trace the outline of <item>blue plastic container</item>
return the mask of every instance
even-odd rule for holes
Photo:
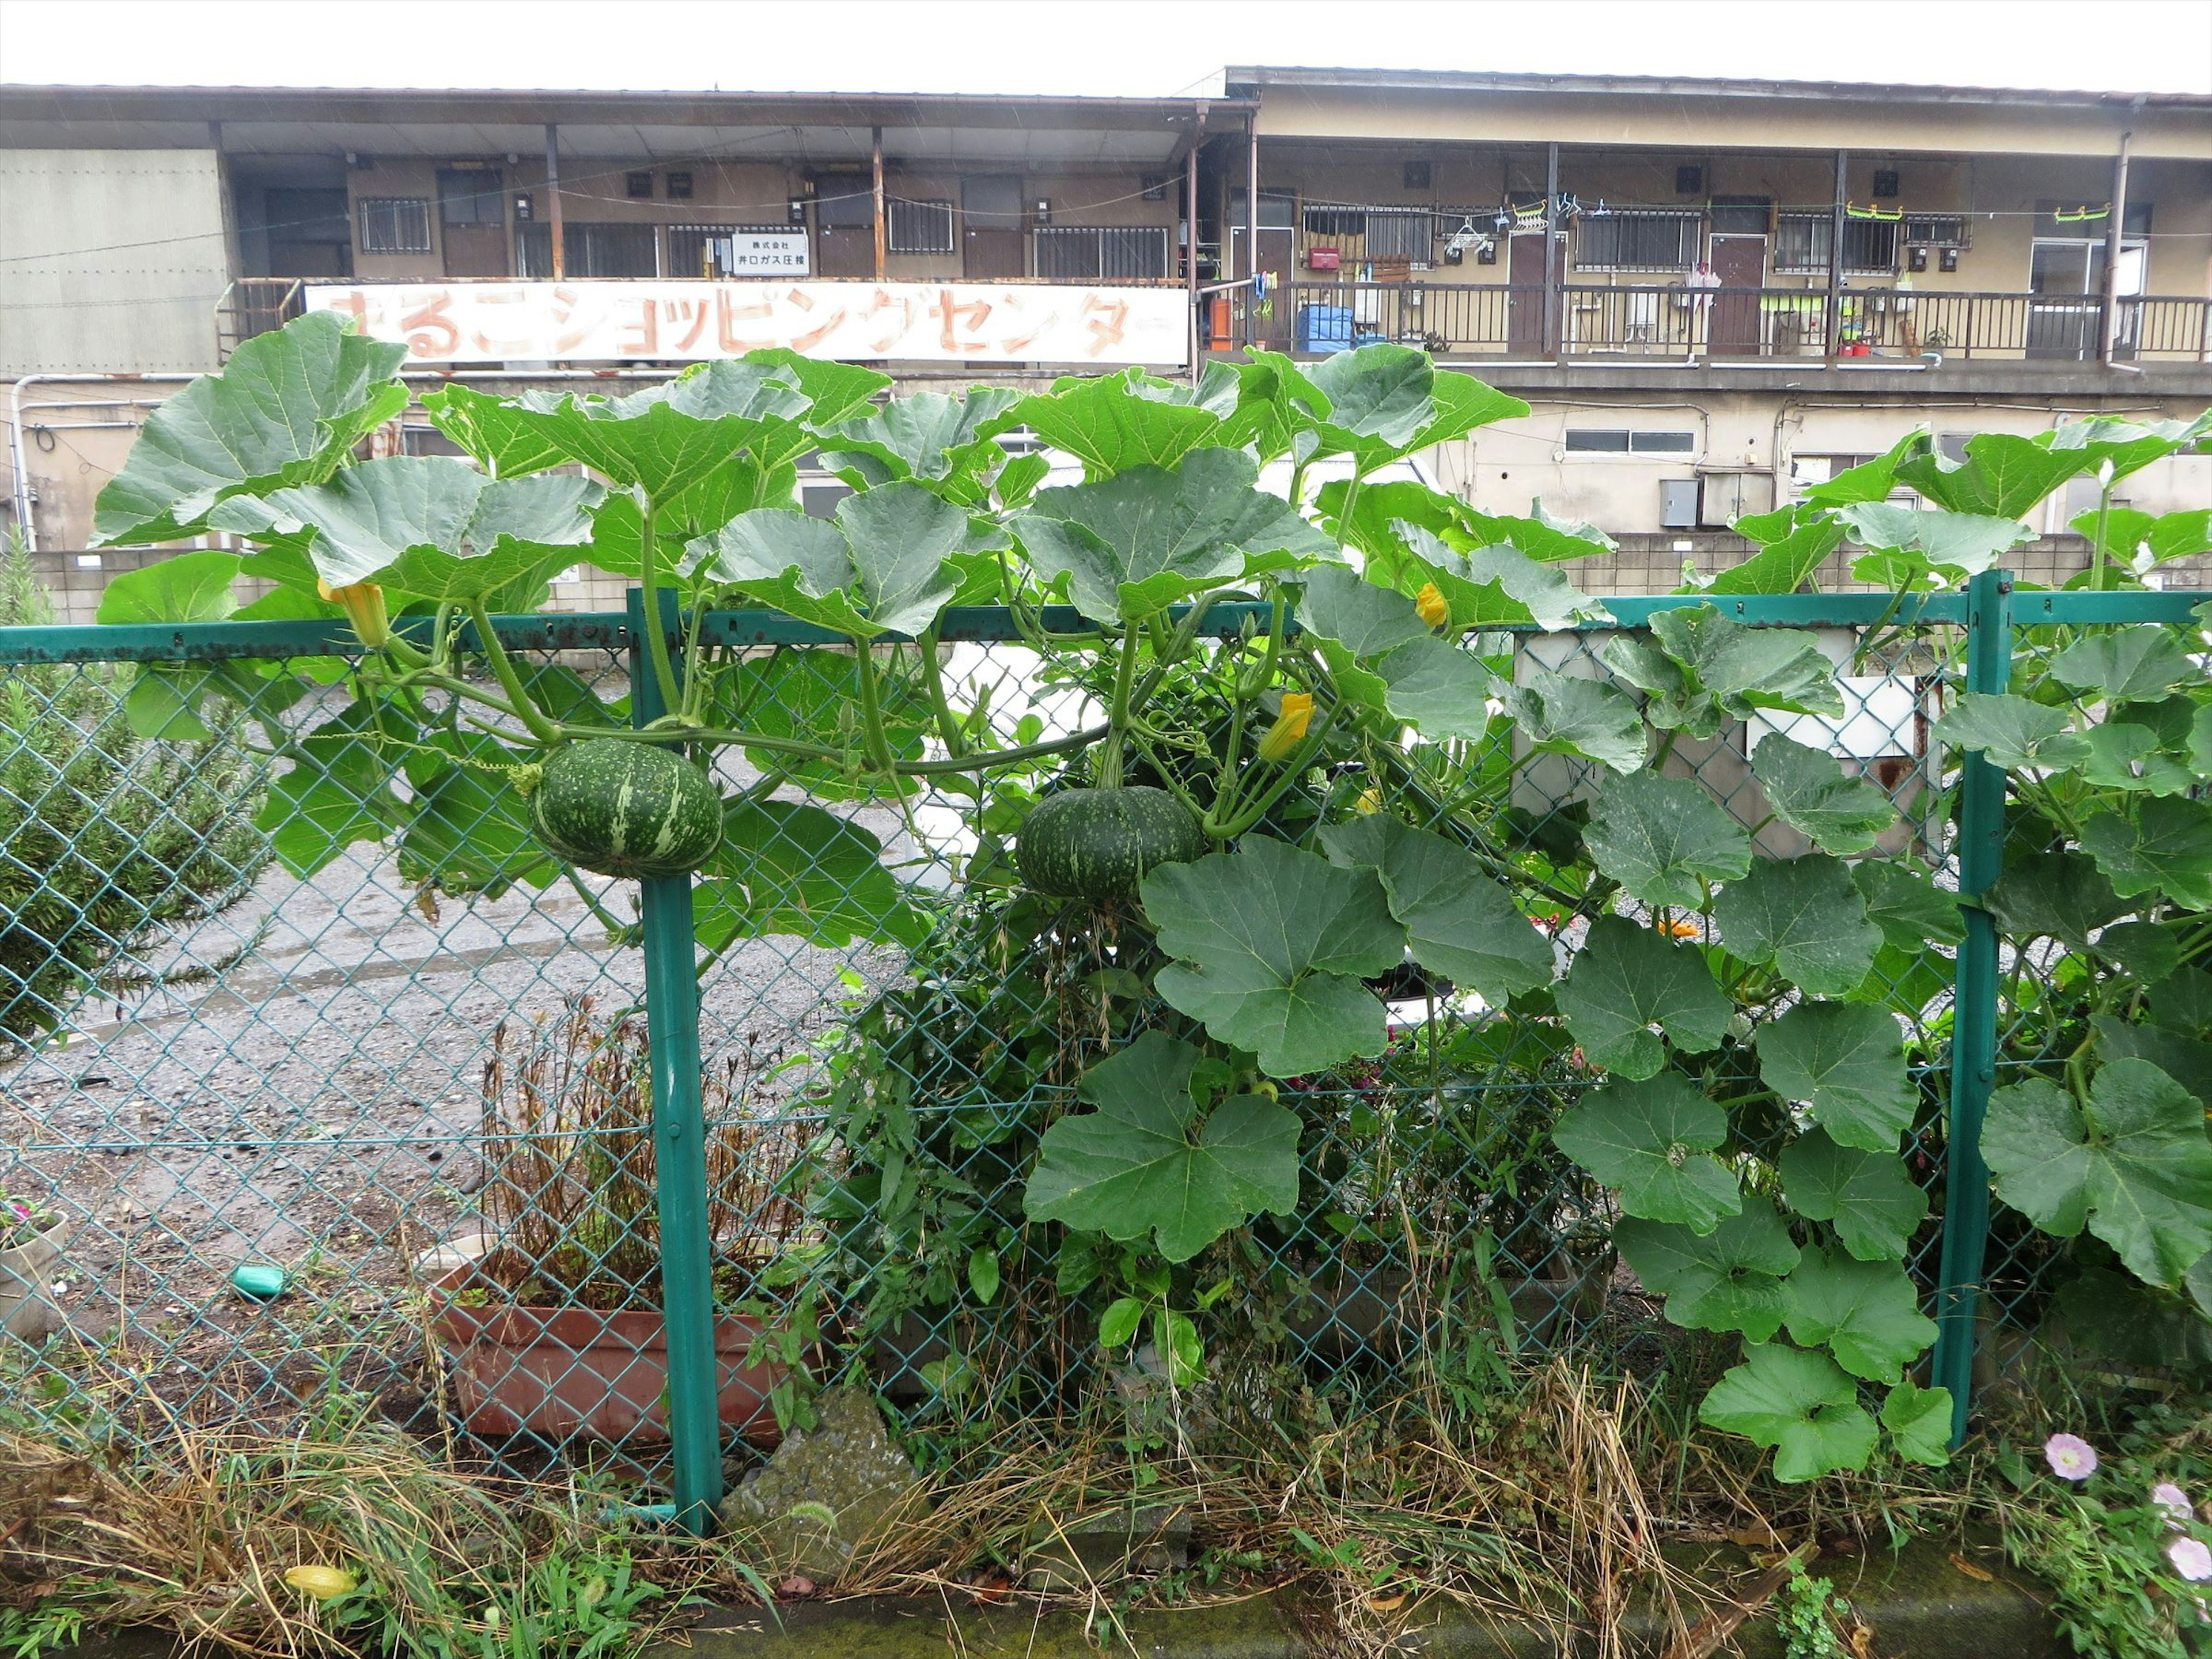
[[[1298,308],[1296,322],[1296,341],[1298,350],[1326,353],[1352,346],[1354,331],[1353,313],[1351,307],[1307,304]]]

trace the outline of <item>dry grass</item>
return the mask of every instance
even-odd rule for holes
[[[589,998],[578,998],[558,1021],[496,1029],[483,1077],[485,1182],[479,1202],[499,1241],[483,1271],[512,1289],[537,1279],[550,1298],[602,1308],[633,1305],[658,1295],[659,1226],[649,1043],[642,1015],[601,1020]],[[801,1150],[790,1125],[755,1120],[746,1113],[747,1062],[738,1056],[702,1079],[709,1229],[719,1272],[749,1274],[790,1243],[803,1213],[780,1189]]]

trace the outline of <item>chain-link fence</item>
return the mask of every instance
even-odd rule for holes
[[[732,750],[718,763],[734,814],[722,857],[693,882],[614,884],[551,861],[497,770],[427,750],[392,766],[360,731],[341,729],[349,638],[320,623],[0,630],[8,674],[0,745],[0,1082],[9,1200],[54,1221],[0,1265],[3,1364],[14,1386],[98,1396],[108,1411],[278,1423],[334,1375],[459,1452],[526,1474],[554,1464],[711,1502],[725,1451],[773,1436],[812,1383],[850,1368],[867,1376],[927,1443],[957,1450],[1010,1418],[1070,1420],[1102,1395],[1139,1414],[1160,1370],[1101,1358],[1098,1294],[1119,1249],[1025,1223],[1020,1196],[1042,1128],[1071,1105],[1081,1069],[1146,1024],[1143,950],[1005,878],[1011,827],[1052,775],[1049,757],[981,786],[947,772],[895,797],[826,767]],[[1207,1352],[1249,1410],[1289,1395],[1349,1415],[1410,1388],[1475,1388],[1528,1351],[1593,1340],[1632,1363],[1658,1321],[1611,1250],[1607,1194],[1553,1146],[1549,1127],[1594,1077],[1541,995],[1509,1012],[1412,969],[1386,984],[1394,1041],[1382,1059],[1284,1086],[1302,1121],[1300,1201],[1214,1244],[1194,1266]],[[1723,601],[1732,620],[1815,630],[1844,712],[1758,718],[1668,749],[1661,769],[1698,780],[1771,857],[1805,850],[1766,805],[1750,761],[1772,737],[1826,750],[1887,793],[1899,813],[1882,844],[1972,895],[1994,880],[2003,831],[2003,775],[1939,751],[1932,725],[1958,687],[2002,690],[2012,658],[2083,622],[2187,620],[2194,595],[2013,594],[1994,574],[1964,594],[1905,604],[1860,595]],[[1965,1398],[1978,1317],[2027,1329],[2041,1316],[2050,1243],[1989,1202],[1973,1139],[1996,1073],[2039,1059],[2021,988],[2060,970],[2059,946],[2004,950],[1971,908],[1965,942],[1886,936],[1875,988],[1903,1025],[1920,1103],[1908,1158],[1936,1202],[1912,1244],[1912,1270],[1943,1330],[1935,1374]],[[1486,800],[1515,855],[1569,865],[1593,780],[1583,763],[1533,751],[1504,724],[1492,743],[1425,744],[1307,781],[1267,825],[1289,836],[1379,793],[1422,823]],[[728,612],[683,641],[725,659],[729,724],[830,738],[853,726],[853,656],[781,618]],[[1080,726],[1096,689],[1063,678],[989,612],[956,615],[941,648],[953,695],[1012,745]],[[503,619],[501,636],[529,673],[649,719],[632,614]],[[1471,636],[1498,674],[1604,675],[1596,628]],[[1532,907],[1565,961],[1593,920],[1565,890]],[[926,750],[928,708],[902,708],[901,646],[884,653],[885,713]],[[1682,598],[1607,601],[1627,628]]]

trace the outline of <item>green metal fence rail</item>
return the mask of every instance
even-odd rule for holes
[[[48,1132],[17,1150],[74,1169],[100,1158],[173,1154],[165,1181],[180,1206],[218,1164],[247,1160],[233,1185],[283,1194],[346,1197],[349,1207],[319,1223],[301,1223],[313,1260],[335,1276],[328,1299],[356,1328],[380,1319],[393,1347],[427,1339],[394,1327],[392,1286],[360,1277],[359,1261],[346,1261],[359,1192],[326,1191],[333,1148],[352,1159],[348,1177],[375,1188],[404,1254],[428,1239],[417,1228],[469,1209],[465,1193],[420,1200],[418,1186],[389,1203],[380,1184],[396,1160],[459,1158],[476,1139],[438,1115],[454,1101],[422,1107],[419,1132],[324,1133],[294,1095],[273,1091],[289,1118],[284,1133],[247,1132],[269,1066],[301,1066],[342,1106],[351,1089],[426,1094],[433,1082],[450,1091],[466,1066],[492,1054],[487,1026],[517,1012],[520,997],[477,977],[495,956],[528,972],[525,990],[572,994],[598,986],[624,1007],[643,998],[650,1057],[651,1134],[659,1281],[666,1331],[666,1462],[642,1429],[607,1465],[667,1483],[679,1520],[703,1530],[722,1494],[725,1429],[719,1407],[730,1361],[720,1349],[710,1166],[719,1135],[772,1127],[788,1140],[803,1141],[821,1124],[797,1101],[774,1119],[708,1100],[702,1066],[701,976],[693,882],[689,877],[644,883],[635,938],[642,976],[588,952],[570,927],[517,929],[538,913],[483,921],[465,910],[472,944],[431,923],[415,963],[380,957],[379,929],[411,924],[408,907],[418,901],[378,884],[374,866],[315,932],[310,905],[272,915],[225,951],[222,966],[251,959],[272,929],[286,928],[304,961],[341,932],[362,940],[351,961],[326,957],[327,966],[298,975],[301,987],[355,992],[397,982],[373,1034],[305,1015],[289,1028],[273,1018],[240,1052],[240,1038],[222,1038],[220,1059],[200,1072],[166,1037],[131,1081],[143,1096],[137,1127],[76,1104],[88,1133],[64,1140]],[[1901,601],[1880,595],[1617,597],[1602,600],[1614,621],[1566,631],[1565,646],[1586,651],[1577,636],[1644,625],[1656,611],[1709,602],[1744,624],[1850,630],[1863,647],[1872,635],[1902,628],[1941,631],[1912,673],[1981,692],[2003,690],[2022,629],[2133,622],[2191,626],[2203,593],[2016,592],[2005,573],[1986,573],[1968,591]],[[210,1292],[204,1238],[188,1238],[166,1213],[136,1219],[135,1200],[117,1199],[115,1298],[118,1315],[106,1352],[212,1409],[240,1408],[258,1389],[289,1386],[316,1363],[310,1314],[284,1302],[240,1305],[220,1331],[182,1299]],[[1930,1177],[1946,1194],[1940,1240],[1921,1255],[1940,1329],[1934,1380],[1952,1388],[1957,1433],[1964,1434],[1983,1327],[1978,1310],[1990,1254],[1990,1185],[1978,1154],[1978,1129],[1999,1070],[2001,951],[1987,914],[1969,906],[1967,939],[1956,953],[1947,1120]],[[344,624],[317,621],[0,629],[0,660],[10,675],[97,672],[103,665],[329,661],[360,647]],[[646,617],[637,592],[626,612],[495,618],[500,641],[519,656],[577,660],[611,678],[627,672],[630,720],[641,727],[660,714],[653,675],[643,671]],[[1948,854],[1960,892],[1977,897],[1997,875],[2005,832],[2006,778],[1975,755],[1960,757],[1955,835]],[[792,1065],[819,1033],[795,1014],[781,1015],[785,1030],[763,1014],[766,955],[730,982],[707,982],[718,1004],[716,1055],[766,1043],[767,1058],[744,1077]],[[714,612],[688,638],[672,610],[661,619],[672,648],[805,650],[843,646],[840,638],[772,612]],[[67,1050],[0,1054],[0,1103],[45,1125],[105,1081],[59,1063]],[[1022,638],[1008,612],[990,608],[947,612],[944,644],[1018,650]],[[465,1059],[426,1057],[410,997],[428,997],[423,1016],[472,1026],[477,1045]],[[159,1015],[174,1032],[226,1011],[256,1012],[218,974],[203,1003]],[[1223,604],[1206,619],[1209,633],[1266,625],[1267,607]],[[134,1313],[129,1300],[135,1271],[173,1318],[157,1329]],[[426,990],[423,962],[465,975],[462,995],[449,1000]],[[271,1334],[274,1364],[217,1340],[251,1328]],[[216,1091],[215,1076],[232,1079],[229,1117],[186,1097]],[[230,1243],[252,1255],[289,1222]],[[119,707],[112,673],[86,694]],[[79,1039],[92,1054],[124,1040],[116,1031]],[[1048,610],[1047,629],[1079,625],[1072,610]],[[809,981],[814,1020],[836,990]],[[204,977],[211,965],[188,948],[179,967]],[[192,1111],[233,1138],[186,1129]],[[1948,775],[1939,755],[1929,776],[1932,799]],[[775,971],[798,975],[797,957],[785,951]],[[155,1082],[179,1103],[166,1121]],[[605,909],[590,892],[583,901],[603,924]],[[932,1328],[943,1352],[949,1324]],[[846,961],[847,984],[866,978]]]

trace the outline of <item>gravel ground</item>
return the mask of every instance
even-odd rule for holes
[[[641,954],[613,946],[580,895],[564,884],[467,903],[419,900],[374,848],[359,848],[304,883],[272,866],[250,900],[183,942],[183,960],[246,954],[216,981],[152,989],[125,1006],[86,1004],[69,1039],[0,1072],[0,1133],[15,1151],[6,1189],[48,1195],[76,1218],[52,1319],[96,1354],[162,1381],[164,1395],[230,1406],[267,1393],[274,1375],[313,1371],[315,1355],[390,1325],[415,1252],[475,1225],[465,1218],[482,1171],[476,1152],[482,1067],[499,1023],[558,1017],[570,998],[588,994],[604,1012],[641,1000]],[[709,1067],[738,1052],[771,1061],[822,1033],[850,1000],[896,979],[903,964],[897,951],[820,950],[787,937],[739,944],[702,981],[702,1046]],[[246,1261],[277,1263],[294,1275],[287,1294],[264,1306],[230,1289],[231,1271]],[[795,1073],[754,1091],[756,1112],[790,1092]],[[627,917],[632,889],[602,884],[606,907]]]

